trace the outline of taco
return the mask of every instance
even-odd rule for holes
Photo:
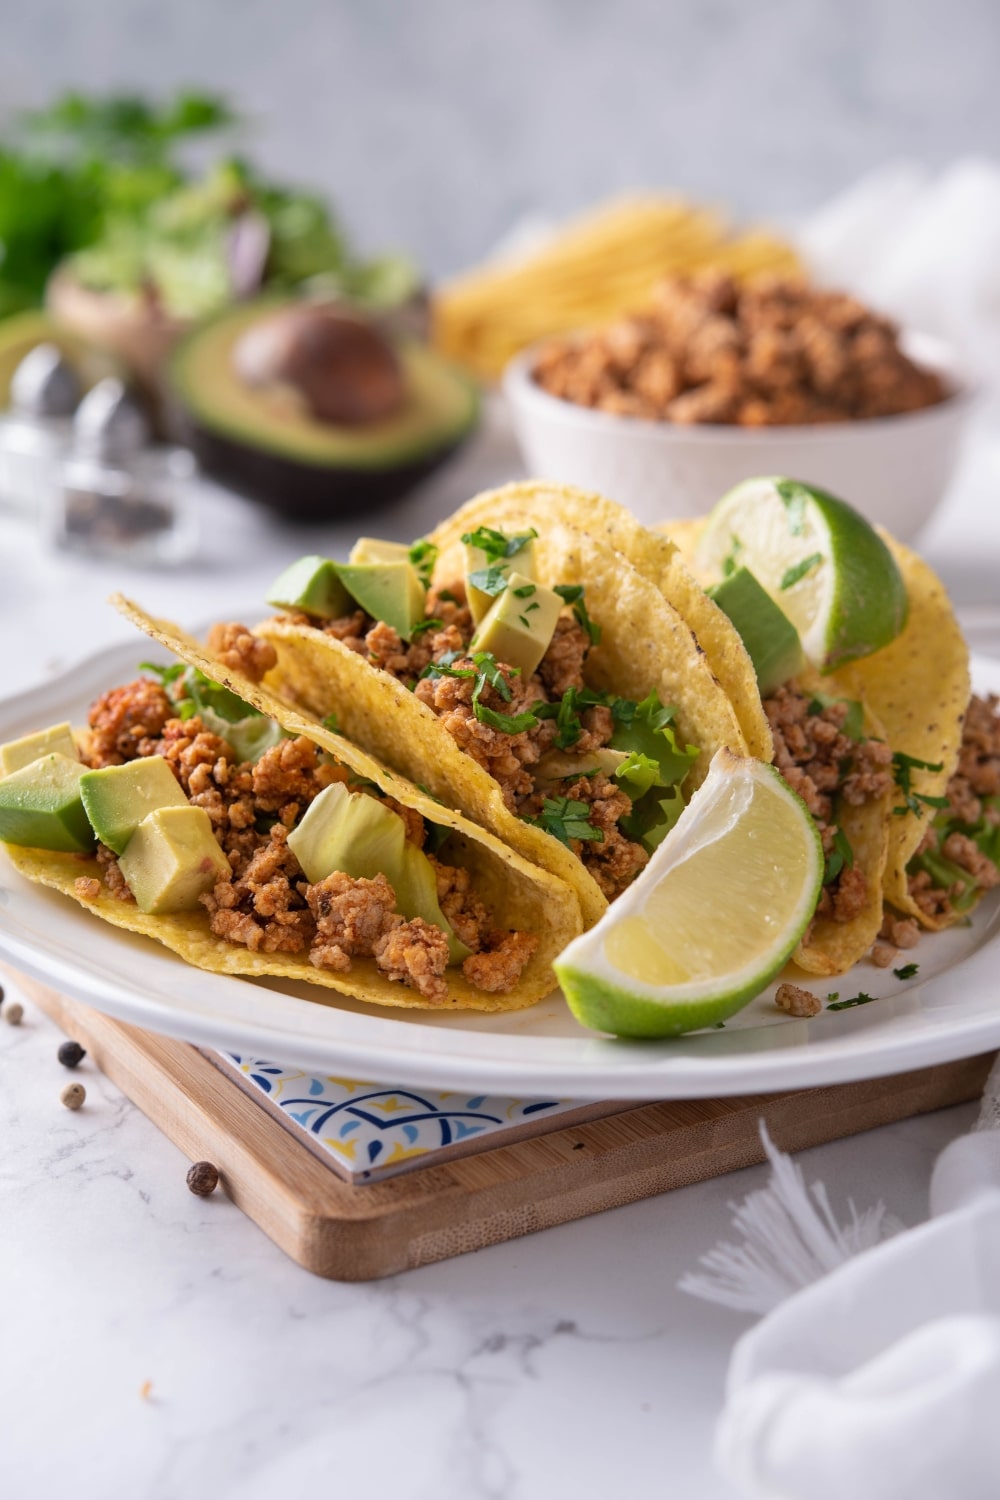
[[[62,892],[118,927],[155,938],[190,963],[218,973],[300,980],[380,1005],[494,1011],[530,1006],[555,988],[551,962],[582,926],[571,889],[323,725],[304,720],[259,682],[275,653],[240,627],[223,628],[207,652],[191,637],[118,597],[120,611],[175,657],[167,668],[143,664],[148,675],[103,694],[91,708],[85,731],[58,725],[0,748],[0,837],[16,870]]]
[[[459,536],[491,514],[499,514],[506,526],[523,525],[531,514],[574,521],[619,551],[688,623],[737,716],[750,754],[776,764],[813,813],[823,839],[828,871],[815,918],[796,951],[795,962],[809,973],[831,975],[845,971],[872,945],[882,922],[882,872],[888,837],[888,800],[893,784],[878,719],[838,680],[820,676],[805,664],[796,632],[745,572],[726,585],[736,591],[740,614],[750,614],[756,631],[755,652],[762,634],[767,644],[766,695],[762,693],[754,661],[726,608],[733,609],[731,592],[725,609],[705,589],[672,536],[643,528],[627,510],[606,498],[566,486],[516,484],[474,499],[431,535],[445,557]]]
[[[1000,883],[1000,707],[996,698],[971,695],[968,648],[942,582],[922,559],[883,530],[878,529],[904,588],[907,606],[901,630],[887,645],[818,680],[825,695],[839,694],[864,706],[872,735],[887,743],[892,781],[887,812],[882,898],[893,910],[884,915],[880,935],[900,947],[916,943],[919,926],[934,931],[964,920],[984,892]],[[665,529],[695,567],[704,520],[664,522]]]
[[[468,530],[406,547],[362,538],[346,565],[315,557],[302,559],[278,579],[267,597],[281,612],[254,632],[277,651],[277,664],[264,681],[280,696],[320,722],[333,713],[341,732],[478,823],[524,857],[572,885],[589,926],[642,868],[723,746],[744,755],[748,745],[738,716],[689,625],[659,590],[608,544],[531,504],[528,494],[516,527],[495,527],[486,508]]]

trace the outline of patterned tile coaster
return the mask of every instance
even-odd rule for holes
[[[261,1096],[261,1100],[341,1174],[355,1182],[374,1181],[418,1165],[427,1165],[430,1156],[458,1154],[456,1149],[491,1136],[491,1146],[501,1136],[523,1131],[542,1117],[581,1111],[580,1101],[532,1100],[404,1088],[323,1076],[250,1057],[222,1052],[214,1055],[237,1074],[242,1085]]]

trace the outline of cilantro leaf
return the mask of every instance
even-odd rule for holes
[[[901,980],[906,980],[915,976],[919,970],[919,964],[915,962],[909,962],[899,968],[894,968],[893,971],[894,976]]]
[[[782,592],[788,590],[824,561],[823,554],[817,552],[808,556],[786,569],[782,576],[779,587]]]
[[[565,603],[572,606],[574,615],[587,634],[592,645],[598,645],[601,639],[602,627],[590,619],[584,598],[585,590],[583,585],[555,585],[553,591],[561,597]]]
[[[435,544],[423,538],[413,543],[409,550],[409,560],[425,588],[429,586],[439,549]]]
[[[896,752],[892,758],[893,774],[896,785],[903,796],[903,802],[893,808],[893,815],[902,816],[909,812],[918,817],[923,817],[923,807],[928,806],[939,809],[946,809],[949,805],[948,798],[944,796],[936,797],[912,791],[912,770],[921,769],[936,773],[943,769],[943,762],[933,763],[910,756],[903,752]]]
[[[589,820],[590,809],[587,803],[566,797],[556,798],[545,797],[543,801],[542,811],[539,815],[526,818],[526,822],[542,828],[567,845],[573,840],[603,842],[604,835],[602,830],[593,826]]]
[[[441,618],[431,617],[417,623],[410,632],[411,640],[417,639],[420,636],[432,630],[443,628],[444,622]]]
[[[826,860],[823,884],[830,884],[837,879],[844,868],[852,868],[854,864],[854,856],[852,846],[840,826],[835,828],[833,847]]]
[[[791,480],[778,480],[775,484],[775,489],[785,506],[791,535],[800,535],[804,529],[806,504],[812,499],[808,489],[797,481]]]
[[[537,720],[555,719],[557,727],[555,746],[560,749],[570,749],[582,735],[580,716],[581,709],[606,702],[605,695],[586,688],[568,688],[558,703],[537,703],[532,707]]]
[[[485,526],[481,526],[468,533],[464,533],[461,538],[462,542],[483,552],[490,564],[514,557],[539,535],[533,527],[524,533],[509,536],[501,531]]]
[[[831,1011],[839,1011],[870,1003],[879,998],[860,991],[856,996],[843,1000],[839,1000],[828,1004],[827,1009]]]
[[[176,662],[168,666],[164,666],[147,661],[139,662],[139,670],[146,671],[158,678],[162,686],[167,686],[181,676],[187,669],[183,662]]]
[[[468,575],[468,582],[469,586],[492,597],[496,597],[506,590],[508,581],[506,571],[503,567],[493,564],[484,569],[475,570]]]
[[[738,560],[740,554],[744,549],[744,543],[732,532],[730,549],[722,563],[722,574],[725,579],[733,575],[740,565]]]
[[[322,721],[323,727],[332,733],[339,733],[339,723],[337,714],[331,711]]]

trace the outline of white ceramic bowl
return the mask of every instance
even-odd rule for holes
[[[844,499],[903,540],[915,537],[943,496],[954,468],[972,396],[944,345],[916,334],[903,341],[909,355],[943,374],[952,393],[943,402],[915,413],[833,424],[749,429],[724,425],[683,425],[612,415],[548,395],[531,377],[537,349],[527,349],[510,363],[502,381],[522,455],[532,475],[601,493],[627,506],[644,523],[705,513],[740,480],[763,475],[780,475],[815,484]]]

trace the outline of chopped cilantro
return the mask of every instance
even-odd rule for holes
[[[806,505],[811,498],[808,490],[795,480],[778,480],[775,484],[775,489],[785,506],[791,535],[800,535],[804,529]]]
[[[872,1002],[879,998],[860,991],[856,996],[843,1000],[839,1000],[829,1004],[827,1008],[832,1011],[838,1011],[852,1008]]]
[[[573,840],[603,842],[604,835],[602,830],[593,826],[589,820],[590,809],[587,803],[565,797],[544,799],[541,815],[524,819],[530,824],[541,827],[565,844]]]
[[[417,540],[409,549],[409,561],[416,571],[425,588],[429,586],[439,549],[436,545],[428,540]]]
[[[419,622],[413,628],[411,632],[411,639],[415,639],[431,630],[435,630],[443,627],[444,622],[441,618],[431,617]]]
[[[903,797],[903,803],[892,808],[894,815],[901,816],[909,812],[918,817],[923,817],[923,805],[943,810],[949,806],[947,797],[934,797],[912,791],[911,776],[913,769],[922,769],[935,773],[943,770],[943,762],[931,763],[908,755],[903,752],[896,752],[892,759],[894,780]]]
[[[534,712],[527,710],[517,715],[507,715],[492,709],[480,701],[486,685],[492,686],[506,703],[512,698],[511,690],[494,655],[487,651],[476,652],[469,658],[473,665],[466,667],[457,667],[453,663],[462,657],[462,653],[452,650],[436,661],[432,661],[421,673],[421,677],[447,676],[475,680],[472,701],[474,715],[478,721],[507,734],[517,734],[535,726],[538,720]],[[512,675],[520,676],[520,669],[508,668]]]
[[[589,618],[584,596],[584,585],[555,585],[554,590],[567,604],[572,606],[577,621],[586,632],[592,645],[600,644],[602,627]]]
[[[839,992],[829,992],[826,997],[828,1003],[837,1001],[839,997]]]
[[[524,533],[508,536],[501,531],[481,525],[471,532],[462,534],[462,542],[478,549],[484,553],[490,564],[513,557],[539,535],[533,527]]]
[[[537,591],[537,586],[532,583],[521,586],[513,590],[514,597],[523,598],[529,597]],[[538,608],[537,603],[531,607]]]
[[[528,614],[541,608],[537,601],[535,601],[525,607],[525,614]]]
[[[339,724],[338,715],[334,712],[330,712],[322,721],[323,727],[331,733],[339,733]]]
[[[439,602],[449,602],[457,605],[460,602],[457,598],[450,590],[445,589],[438,591],[437,597]]]
[[[786,570],[782,576],[779,587],[781,591],[786,591],[796,584],[816,567],[823,562],[823,554],[817,552],[808,556]]]
[[[582,735],[580,712],[583,708],[606,703],[605,695],[586,689],[568,688],[558,703],[536,703],[532,708],[537,719],[555,719],[557,728],[555,746],[560,749],[570,749]]]
[[[473,571],[468,576],[468,582],[469,586],[495,598],[507,588],[507,571],[502,567],[495,565],[491,565],[486,568]]]
[[[730,552],[722,560],[722,574],[725,579],[733,575],[739,566],[738,557],[744,549],[744,545],[734,532],[731,536]]]
[[[840,826],[835,829],[833,848],[827,857],[824,875],[824,884],[829,884],[836,880],[844,868],[852,868],[854,863],[854,856],[852,846]]]
[[[894,968],[893,971],[894,976],[901,980],[906,980],[915,976],[919,970],[919,964],[915,962],[909,962],[899,968]]]

